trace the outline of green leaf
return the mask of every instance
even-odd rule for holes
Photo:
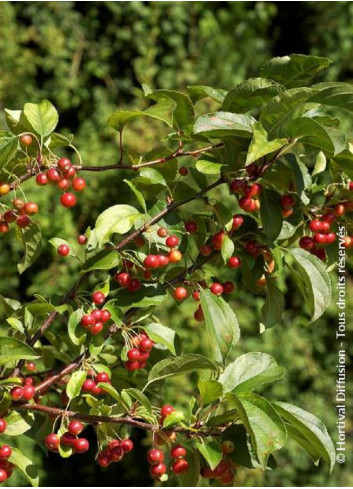
[[[191,448],[187,450],[186,458],[189,464],[189,470],[185,473],[180,476],[180,487],[197,487],[200,476],[201,469],[200,464],[200,459],[198,451],[193,449],[193,447],[189,447]]]
[[[273,405],[276,410],[285,422],[288,423],[288,428],[293,427],[302,437],[303,441],[298,437],[293,438],[307,450],[309,445],[321,457],[322,457],[329,466],[331,473],[335,463],[335,450],[334,445],[330,437],[324,424],[317,417],[312,414],[307,412],[300,408],[290,404],[282,402],[274,402]],[[292,435],[293,431],[289,433]]]
[[[12,454],[9,460],[12,463],[23,473],[33,487],[39,487],[39,480],[38,471],[33,462],[24,455],[20,450],[16,448],[12,448]]]
[[[47,100],[43,100],[38,104],[28,103],[24,105],[23,115],[33,129],[34,132],[42,138],[46,137],[52,133],[57,125],[58,121],[58,114],[54,106]]]
[[[177,337],[175,331],[159,323],[153,322],[155,323],[151,323],[144,327],[150,338],[156,343],[164,345],[174,355],[176,355],[176,351],[175,344]]]
[[[307,167],[300,159],[297,155],[292,154],[288,154],[284,156],[282,161],[290,168],[293,174],[295,182],[295,189],[299,196],[302,202],[307,205],[310,201],[305,192],[305,190],[310,189],[312,184],[312,180]]]
[[[219,383],[222,383],[224,393],[231,392],[249,392],[261,385],[278,380],[283,377],[285,370],[284,368],[278,366],[273,357],[265,353],[257,352],[251,352],[240,356],[226,367],[224,371],[219,378]]]
[[[117,110],[109,117],[107,122],[109,126],[118,131],[122,131],[127,124],[132,121],[140,117],[150,117],[164,122],[172,128],[173,114],[176,107],[176,103],[173,100],[167,99],[161,101],[149,108],[144,111],[136,110]]]
[[[195,166],[197,170],[201,173],[208,175],[217,175],[221,172],[223,165],[219,163],[203,159],[201,159],[197,161]]]
[[[309,102],[317,103],[331,107],[342,109],[346,111],[353,111],[353,88],[352,84],[348,83],[340,82],[326,82],[324,83],[317,84],[312,87],[317,91],[310,97]]]
[[[274,326],[280,322],[285,305],[284,295],[282,291],[275,285],[275,280],[268,277],[267,279],[266,296],[266,300],[262,308],[262,316],[263,322],[266,327],[270,327]]]
[[[82,271],[87,272],[85,271],[98,270],[109,270],[119,266],[121,261],[119,253],[116,251],[102,250],[92,256],[83,264]]]
[[[346,145],[346,137],[342,134],[341,140],[336,137],[331,137],[330,129],[326,128],[311,118],[305,117],[300,117],[289,122],[285,130],[290,138],[299,140],[304,144],[315,147],[320,149],[329,156],[334,156],[344,150]]]
[[[229,238],[229,236],[225,234],[222,243],[221,249],[221,253],[224,263],[226,263],[233,254],[234,252],[234,245],[233,241]]]
[[[0,414],[2,414],[6,412],[11,405],[12,403],[12,398],[10,393],[8,392],[2,392],[2,396],[0,400]]]
[[[294,54],[287,56],[274,58],[266,63],[262,68],[261,73],[264,77],[269,78],[278,82],[289,88],[300,87],[309,83],[316,74],[325,69],[332,63],[328,58],[298,54]]]
[[[194,112],[192,103],[189,97],[183,93],[171,90],[166,90],[161,89],[153,91],[149,90],[145,91],[146,96],[159,102],[167,100],[171,100],[175,103],[175,107],[173,113],[173,126],[178,129],[183,129],[188,125],[193,123],[194,116]]]
[[[139,390],[135,388],[131,388],[127,389],[123,389],[125,390],[122,392],[126,392],[128,395],[136,400],[150,413],[152,412],[152,407],[151,403],[145,394],[144,394]]]
[[[211,403],[221,398],[223,394],[223,388],[221,383],[215,380],[200,380],[198,383],[198,387],[200,392],[202,405],[206,405]]]
[[[246,429],[250,436],[252,447],[256,451],[257,457],[262,468],[266,470],[268,457],[274,452],[283,447],[286,442],[287,435],[285,426],[281,418],[276,411],[268,401],[255,393],[242,392],[233,397],[238,407],[241,419]]]
[[[20,262],[17,265],[19,273],[22,274],[26,270],[36,261],[39,256],[41,252],[42,246],[42,236],[41,231],[37,224],[31,221],[30,225],[20,230],[21,237],[24,248],[24,255]]]
[[[12,137],[8,137],[0,138],[0,170],[1,170],[6,167],[7,164],[12,160],[15,155],[17,151],[18,145],[18,139],[17,135]]]
[[[194,134],[203,136],[212,139],[214,138],[219,139],[237,136],[245,138],[252,138],[252,126],[255,121],[254,117],[242,114],[236,114],[229,112],[214,112],[216,113],[207,114],[200,116],[196,121],[194,125]]]
[[[146,283],[136,292],[133,293],[133,294],[125,289],[119,289],[116,298],[117,302],[119,305],[119,307],[146,307],[154,305],[158,305],[162,303],[166,300],[166,288],[159,284],[150,284]]]
[[[176,425],[180,423],[180,421],[183,421],[185,417],[183,412],[175,410],[169,415],[164,418],[163,423],[163,428],[168,428],[172,426]]]
[[[25,119],[21,110],[16,110],[4,109],[6,121],[8,127],[12,133],[18,135],[24,132],[32,132],[33,129],[27,120]]]
[[[213,371],[217,370],[216,365],[204,356],[196,354],[185,354],[185,355],[164,359],[153,366],[149,373],[148,380],[148,384],[165,379],[169,377],[189,373],[198,370],[211,370]]]
[[[129,231],[133,225],[136,219],[140,217],[140,213],[134,207],[123,204],[110,207],[101,213],[98,217],[95,224],[95,232],[99,245],[101,246],[110,240],[110,238],[114,233],[123,234]]]
[[[205,437],[200,440],[196,441],[196,445],[199,451],[203,456],[212,470],[214,470],[221,461],[223,456],[221,445],[219,441],[213,437]]]
[[[109,394],[114,399],[119,402],[122,402],[122,399],[120,395],[114,387],[110,384],[103,382],[99,382],[97,385],[105,392]]]
[[[69,399],[71,400],[79,395],[81,391],[81,388],[86,379],[87,375],[88,374],[84,371],[77,371],[72,374],[66,387],[66,392]]]
[[[150,185],[160,185],[167,186],[166,180],[165,179],[161,172],[153,168],[150,168],[146,167],[148,168],[144,168],[139,172],[139,176],[136,179],[138,182]]]
[[[321,151],[317,154],[314,169],[312,173],[312,177],[313,177],[323,172],[326,168],[327,160],[325,154]]]
[[[34,423],[35,418],[33,413],[29,412],[21,413],[17,411],[13,410],[6,417],[7,426],[6,431],[6,436],[17,436],[25,433],[30,430]]]
[[[206,327],[213,352],[213,355],[216,360],[220,362],[225,362],[235,343],[236,344],[240,337],[240,331],[238,322],[235,314],[228,303],[225,302],[221,297],[217,297],[208,290],[202,290],[200,296],[202,309],[205,317]]]
[[[264,104],[286,89],[282,86],[274,81],[263,78],[251,78],[246,81],[241,83],[229,92],[225,98],[222,109],[226,111],[237,113],[244,113],[253,108]]]
[[[147,213],[147,209],[145,200],[143,195],[134,185],[131,181],[125,179],[124,182],[128,185],[135,195],[139,203],[143,209],[145,213]]]
[[[331,303],[332,295],[332,288],[330,278],[325,266],[320,259],[305,250],[299,248],[287,249],[287,254],[291,256],[294,261],[296,270],[286,261],[297,285],[310,309],[311,316],[311,321],[317,320],[324,312]],[[295,272],[298,268],[299,273]]]
[[[200,100],[207,97],[211,98],[217,102],[222,103],[227,93],[226,90],[220,89],[216,89],[212,87],[208,86],[188,86],[187,89],[190,95],[192,102],[195,103]]]
[[[83,315],[83,309],[78,309],[71,314],[69,318],[68,325],[68,333],[71,340],[73,344],[78,346],[84,343],[86,336],[86,330],[81,327],[80,322]]]
[[[260,196],[260,214],[264,232],[270,241],[275,241],[279,235],[281,231],[283,220],[280,202],[280,195],[276,192],[270,189],[264,189]]]
[[[246,160],[246,165],[248,165],[259,159],[280,149],[286,145],[288,141],[284,138],[280,139],[275,139],[271,141],[268,141],[268,136],[266,131],[260,122],[255,122],[253,125],[253,138],[250,144]]]
[[[39,358],[33,349],[21,341],[17,339],[8,337],[0,337],[0,366],[8,363],[17,361],[22,360],[33,360]]]

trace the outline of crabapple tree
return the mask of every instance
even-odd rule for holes
[[[27,103],[22,110],[5,110],[7,128],[0,132],[0,231],[2,240],[21,239],[24,253],[18,265],[19,275],[33,265],[42,252],[41,220],[47,211],[26,198],[26,182],[32,179],[44,195],[50,185],[55,188],[56,203],[70,213],[78,201],[85,202],[85,189],[96,172],[118,172],[131,197],[131,204],[116,203],[106,209],[102,200],[98,217],[87,230],[77,229],[77,236],[56,236],[49,240],[64,265],[78,259],[81,271],[63,297],[46,297],[46,290],[25,304],[8,297],[0,297],[1,330],[0,351],[0,482],[10,479],[13,470],[21,470],[35,487],[40,484],[29,455],[12,446],[11,437],[40,432],[40,443],[58,457],[78,456],[88,451],[103,470],[127,457],[134,457],[133,430],[143,430],[148,441],[146,452],[152,478],[195,487],[201,478],[232,485],[239,467],[275,469],[277,453],[291,437],[316,461],[322,458],[331,471],[336,457],[332,440],[318,416],[282,400],[266,398],[255,392],[262,384],[279,381],[285,372],[272,356],[257,351],[238,355],[236,347],[242,336],[234,305],[240,286],[264,300],[258,319],[260,330],[281,325],[287,277],[299,288],[309,323],[319,318],[331,302],[330,271],[334,270],[339,252],[348,252],[353,245],[353,182],[353,154],[340,125],[340,116],[353,108],[353,85],[338,82],[313,84],[312,78],[331,63],[327,58],[293,55],[268,61],[257,78],[247,80],[229,91],[205,86],[192,86],[185,92],[144,88],[145,96],[154,102],[145,110],[117,110],[107,121],[118,137],[117,163],[86,165],[71,138],[57,132],[58,114],[51,102]],[[187,334],[198,336],[197,329],[206,329],[209,340],[203,354],[186,352],[171,323],[163,324],[158,315],[167,302],[194,304],[194,329]],[[161,143],[140,156],[124,144],[124,134],[136,118],[160,121]],[[191,382],[198,376],[188,410],[178,405],[178,397],[163,399],[155,394],[174,376],[185,376]],[[84,433],[89,424],[97,439],[91,447]],[[210,105],[214,111],[202,113]]]

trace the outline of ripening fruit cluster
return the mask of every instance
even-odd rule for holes
[[[146,368],[146,363],[149,357],[151,351],[155,343],[148,337],[147,333],[143,332],[131,338],[130,343],[132,347],[127,352],[127,360],[125,364],[126,369],[131,372],[141,369]]]
[[[206,467],[201,470],[201,477],[208,479],[214,479],[225,485],[231,484],[234,480],[235,470],[237,466],[227,455],[234,451],[234,444],[230,441],[226,441],[222,443],[223,458],[219,464],[212,470],[210,467]]]
[[[21,401],[19,400],[29,401],[34,398],[35,393],[34,380],[32,377],[26,377],[22,379],[22,386],[16,386],[11,389],[10,393],[13,401]]]
[[[84,427],[83,423],[78,420],[73,420],[69,423],[67,432],[63,433],[61,437],[57,434],[53,433],[48,434],[45,440],[46,447],[53,452],[58,452],[60,446],[66,446],[71,447],[74,453],[83,454],[89,450],[89,443],[87,439],[82,437],[77,437],[83,431]]]
[[[292,195],[288,194],[281,196],[281,202],[282,214],[283,218],[287,218],[291,216],[293,213],[293,208],[295,204],[295,199]]]
[[[103,331],[104,325],[106,323],[111,319],[111,313],[106,309],[99,309],[95,308],[89,313],[83,315],[81,319],[80,323],[82,327],[90,332],[93,336],[97,335]],[[92,300],[95,305],[102,306],[106,299],[105,295],[101,291],[97,291],[92,294]]]
[[[12,454],[12,450],[10,446],[5,444],[0,446],[0,483],[4,482],[9,479],[12,474],[13,468],[13,464],[8,460]],[[0,418],[0,433],[4,433],[7,426],[6,421]]]
[[[147,455],[147,459],[150,465],[150,472],[153,478],[159,479],[167,472],[167,468],[164,462],[164,455],[163,451],[157,448],[153,448],[148,451]],[[189,465],[185,457],[187,452],[185,448],[181,445],[175,445],[170,452],[170,456],[173,461],[171,467],[174,474],[179,475],[186,473],[189,469]]]
[[[31,222],[30,216],[37,214],[39,210],[37,203],[33,202],[25,202],[25,200],[18,198],[12,199],[12,209],[8,208],[3,214],[0,214],[0,234],[5,234],[9,232],[11,223],[16,223],[17,226],[22,229],[28,227]]]
[[[124,455],[132,451],[134,446],[132,441],[128,438],[122,440],[114,439],[110,441],[105,449],[98,453],[97,460],[98,463],[101,467],[106,468],[112,463],[121,461]]]
[[[76,192],[82,192],[86,187],[86,183],[85,179],[76,175],[76,171],[72,164],[70,159],[64,157],[59,159],[56,165],[49,168],[46,172],[40,173],[36,176],[36,182],[38,186],[44,186],[48,184],[55,185],[64,192],[60,198],[60,202],[63,207],[68,208],[75,206],[77,200],[75,194],[67,191],[71,189]]]
[[[260,209],[260,203],[258,197],[262,191],[262,185],[257,183],[247,183],[247,181],[242,179],[234,179],[230,185],[230,192],[236,195],[239,195],[238,199],[239,207],[246,212],[254,213]]]
[[[303,249],[308,251],[322,260],[326,260],[326,253],[324,247],[331,244],[335,242],[336,238],[336,234],[331,230],[331,226],[337,217],[336,214],[330,212],[321,217],[323,219],[313,219],[309,224],[310,231],[314,234],[311,236],[306,235],[299,239],[299,246]]]
[[[96,374],[94,372],[90,372],[90,378],[87,378],[84,382],[82,386],[81,391],[83,393],[89,393],[93,395],[98,395],[105,394],[105,393],[102,388],[97,385],[101,383],[111,384],[111,380],[109,374],[106,372],[100,372]]]

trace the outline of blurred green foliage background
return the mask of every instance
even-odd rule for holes
[[[262,63],[273,56],[297,53],[327,56],[335,62],[326,75],[326,80],[350,81],[353,76],[353,2],[156,2],[0,2],[0,108],[20,108],[26,102],[49,98],[60,112],[60,130],[75,134],[75,140],[86,164],[114,163],[118,157],[117,137],[106,125],[107,117],[117,108],[144,108],[147,102],[142,98],[141,83],[147,83],[153,87],[184,89],[188,84],[212,85],[229,90],[246,77],[256,76]],[[288,281],[287,308],[283,323],[259,336],[258,329],[259,313],[263,300],[243,291],[240,283],[234,304],[243,333],[238,354],[252,350],[270,353],[287,369],[286,378],[265,390],[273,397],[297,404],[321,417],[335,439],[336,414],[334,405],[337,352],[335,337],[337,315],[334,305],[321,320],[309,326],[295,287]],[[146,448],[143,433],[135,433],[136,452],[105,472],[92,463],[92,454],[61,461],[55,456],[47,459],[43,451],[24,438],[20,443],[26,454],[33,456],[40,468],[43,486],[137,486],[152,485],[144,455]],[[126,177],[119,172],[88,175],[89,187],[73,212],[64,211],[58,204],[52,187],[39,192],[29,181],[24,187],[29,198],[34,197],[44,211],[39,218],[46,239],[56,236],[71,237],[73,243],[78,231],[84,231],[104,208],[115,203],[129,202],[131,195],[121,180]],[[48,296],[65,291],[70,286],[76,265],[58,259],[53,248],[46,245],[40,260],[19,279],[15,265],[21,254],[21,247],[10,234],[0,239],[0,294],[25,300],[38,292]],[[353,482],[353,464],[349,452],[345,466],[336,466],[332,475],[328,475],[326,467],[316,467],[293,443],[278,456],[278,469],[272,472],[240,470],[235,483],[239,486],[351,486]],[[186,351],[208,351],[202,346],[207,341],[203,328],[192,320],[193,306],[188,302],[179,307],[170,301],[159,318],[180,333]],[[125,141],[130,150],[146,153],[161,136],[161,126],[144,119],[127,132]],[[176,391],[180,408],[196,390],[181,379],[168,382],[164,393],[166,400],[174,401]],[[8,485],[27,485],[16,472]],[[352,420],[347,420],[347,434],[351,436],[353,431]],[[349,281],[348,298],[353,296],[353,283]],[[352,300],[346,317],[353,317]],[[5,125],[0,114],[0,128]],[[352,444],[346,448],[352,453]]]

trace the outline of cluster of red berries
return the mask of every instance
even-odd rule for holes
[[[290,217],[293,213],[293,208],[295,204],[295,199],[292,195],[286,194],[281,197],[281,201],[282,215],[285,219],[286,218]]]
[[[12,456],[12,450],[10,446],[5,444],[0,447],[0,482],[5,482],[12,475],[13,465],[8,459]],[[0,433],[4,433],[7,426],[6,421],[0,418]]]
[[[93,335],[97,335],[102,332],[105,323],[111,319],[111,313],[106,309],[94,309],[89,313],[82,316],[80,323],[83,328],[87,330]],[[99,306],[103,305],[106,299],[105,295],[101,291],[97,291],[92,294],[92,300],[94,304]]]
[[[117,462],[121,461],[124,455],[132,451],[134,446],[132,441],[127,438],[122,440],[115,439],[110,441],[105,449],[98,453],[97,461],[100,466],[104,468],[108,467],[112,462]]]
[[[164,454],[161,449],[153,448],[148,451],[147,456],[147,461],[151,464],[150,471],[151,474],[154,478],[159,479],[167,472],[167,468],[164,462]],[[189,469],[189,464],[185,458],[186,454],[186,450],[183,446],[179,445],[175,445],[170,452],[170,457],[174,460],[172,466],[172,470],[176,475],[180,475],[186,473]]]
[[[333,213],[328,213],[324,215],[322,220],[318,219],[315,219],[310,222],[309,227],[313,234],[312,237],[306,235],[302,237],[299,241],[299,246],[313,254],[322,260],[326,260],[326,253],[324,248],[319,246],[324,246],[332,244],[336,239],[335,233],[331,231],[331,225],[334,221],[336,219],[336,215]]]
[[[262,185],[257,183],[248,184],[246,180],[240,179],[234,179],[230,185],[230,189],[231,193],[241,195],[238,201],[240,208],[246,212],[254,212],[258,211],[260,207],[260,203],[258,197],[262,191]]]
[[[104,383],[111,384],[111,380],[109,374],[106,372],[100,372],[96,374],[94,372],[90,372],[90,378],[87,378],[84,382],[81,389],[81,392],[85,393],[89,393],[95,395],[99,395],[104,394],[104,392],[102,388],[97,385],[100,383]]]
[[[128,360],[125,364],[126,369],[131,372],[141,369],[145,368],[148,359],[151,351],[154,345],[154,343],[144,331],[131,339],[131,343],[132,347],[127,352],[127,356]]]
[[[36,183],[40,186],[44,186],[48,184],[57,185],[59,189],[64,191],[60,198],[60,202],[63,207],[68,208],[73,207],[76,203],[76,194],[67,191],[70,187],[70,185],[75,192],[82,192],[86,186],[86,182],[84,178],[76,176],[76,171],[72,164],[70,159],[65,157],[59,159],[56,166],[51,167],[44,173],[39,173],[36,177]]]
[[[33,398],[35,394],[34,379],[31,377],[26,377],[22,379],[22,386],[16,386],[11,389],[10,393],[13,401],[17,401],[22,400],[29,401]]]
[[[229,484],[233,482],[235,474],[234,471],[238,466],[226,455],[234,452],[234,444],[230,441],[226,441],[222,443],[223,458],[219,464],[212,470],[209,466],[202,469],[201,474],[202,477],[208,479],[214,479],[218,480],[221,484]]]
[[[28,227],[31,222],[30,216],[37,214],[39,210],[37,203],[33,202],[26,202],[22,199],[18,198],[14,198],[12,202],[13,209],[8,208],[3,214],[0,214],[0,234],[7,234],[10,230],[10,224],[15,222],[18,227],[22,229]]]
[[[72,447],[74,453],[82,454],[89,450],[89,443],[86,438],[78,437],[79,434],[83,431],[84,427],[83,423],[78,420],[73,420],[69,422],[68,431],[64,433],[61,437],[57,434],[51,433],[46,437],[45,442],[46,446],[50,451],[55,452],[59,452],[59,445]]]
[[[66,244],[62,244],[58,246],[57,251],[59,255],[65,257],[69,255],[70,251],[70,247]],[[80,245],[84,245],[86,244],[88,240],[87,236],[82,234],[77,237],[77,240]]]

